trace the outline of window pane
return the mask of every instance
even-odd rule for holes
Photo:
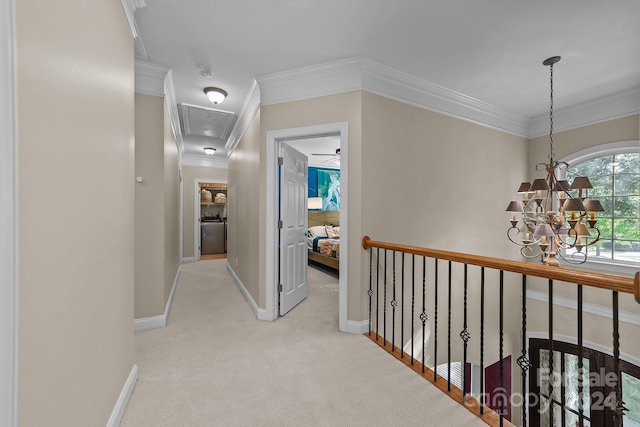
[[[579,375],[578,356],[571,354],[564,354],[565,362],[565,406],[578,412],[580,408],[580,398],[579,393],[580,379],[583,387],[582,393],[583,411],[587,413],[589,406],[590,397],[589,384],[589,359],[583,357],[583,367],[582,369],[583,375],[581,380]]]
[[[636,153],[631,154],[619,154],[615,155],[615,160],[616,165],[614,169],[615,173],[640,173],[640,155]]]
[[[624,372],[622,374],[622,399],[625,403],[624,405],[628,410],[625,414],[623,423],[625,427],[631,426],[632,427],[640,427],[640,379],[639,379]]]
[[[612,196],[612,191],[613,175],[603,175],[601,176],[589,176],[590,181],[592,184],[593,188],[589,190],[589,196],[591,197]]]
[[[636,195],[640,194],[638,174],[616,174],[614,178],[614,184],[615,194],[619,196],[624,195]]]
[[[573,179],[576,176],[598,176],[611,173],[611,165],[614,159],[613,155],[609,156],[606,156],[590,160],[580,164],[571,167],[567,175]]]
[[[616,218],[633,218],[637,219],[639,214],[640,197],[636,196],[627,196],[625,197],[615,197],[614,201],[615,205],[615,214]]]
[[[636,240],[640,239],[640,220],[636,219],[614,219],[614,239],[621,239]],[[630,246],[630,242],[619,242],[625,244],[621,244],[619,249],[617,243],[614,247],[618,250],[625,250],[624,247]]]

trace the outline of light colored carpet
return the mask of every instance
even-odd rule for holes
[[[121,423],[122,427],[169,426],[174,427],[247,426],[481,426],[485,424],[365,337],[338,332],[338,279],[315,269],[309,268],[310,297],[276,322],[263,322],[256,319],[226,269],[227,260],[211,260],[183,265],[168,324],[165,328],[139,332],[135,338],[139,378]]]

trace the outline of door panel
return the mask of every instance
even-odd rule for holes
[[[281,147],[281,154],[283,159],[280,176],[281,200],[281,215],[282,227],[280,231],[280,281],[282,288],[280,295],[280,315],[284,315],[308,296],[307,275],[307,245],[306,240],[307,216],[308,161],[306,156],[282,142]]]

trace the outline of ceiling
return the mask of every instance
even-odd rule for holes
[[[230,127],[236,125],[256,79],[297,69],[353,58],[363,58],[393,69],[395,73],[477,103],[485,108],[494,108],[501,114],[532,120],[549,114],[549,69],[541,64],[544,59],[559,54],[563,60],[554,67],[554,112],[613,96],[640,90],[640,2],[636,0],[605,2],[601,0],[466,0],[248,0],[236,1],[200,0],[125,0],[132,3],[137,30],[136,51],[137,58],[170,68],[183,133],[185,129],[183,104],[221,111],[213,116],[213,130],[207,123],[190,126],[192,133],[183,136],[184,154],[200,156],[205,145],[217,148],[216,156],[226,156],[224,150]],[[208,85],[222,88],[230,94],[224,102],[213,106],[202,91]],[[329,150],[318,141],[317,150]],[[193,132],[199,125],[207,132]]]

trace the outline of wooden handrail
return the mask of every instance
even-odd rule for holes
[[[371,240],[367,235],[362,240],[362,245],[365,250],[373,247],[422,256],[490,268],[494,269],[567,282],[625,293],[634,294],[636,302],[640,303],[640,272],[636,272],[635,279],[626,277],[558,267],[552,267],[545,265],[480,256],[399,244]]]

